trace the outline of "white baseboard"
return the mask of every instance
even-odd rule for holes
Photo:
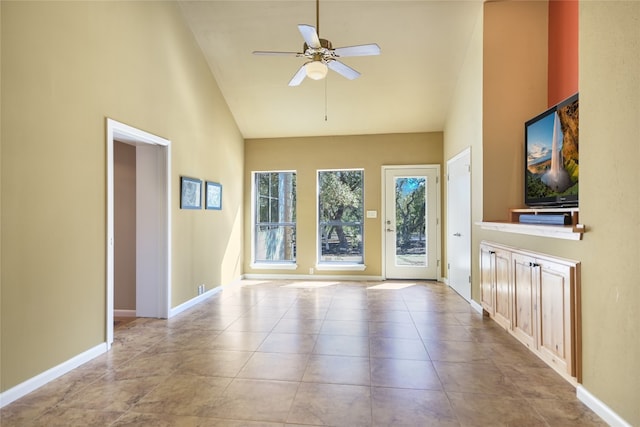
[[[190,308],[211,297],[221,291],[222,291],[222,286],[219,286],[209,290],[204,293],[193,298],[175,307],[170,309],[168,317],[170,318]]]
[[[0,408],[1,408],[34,391],[40,387],[54,380],[76,368],[102,354],[107,351],[107,347],[106,343],[102,343],[82,353],[77,355],[66,361],[23,382],[0,394]]]
[[[479,313],[481,314],[483,313],[483,309],[481,305],[474,300],[472,299],[470,302],[471,307]]]
[[[247,280],[284,280],[327,281],[381,281],[385,279],[381,276],[345,275],[311,275],[293,274],[289,275],[285,274],[244,274],[243,278]]]
[[[136,317],[136,310],[120,309],[114,309],[114,317]]]
[[[0,408],[1,408],[17,400],[78,367],[108,351],[108,347],[106,343],[102,343],[86,351],[19,384],[4,392],[0,393]],[[194,306],[221,291],[223,287],[216,287],[170,310],[169,317],[174,316]],[[114,310],[114,316],[121,317],[135,317],[136,313],[135,310]]]
[[[580,384],[579,383],[576,389],[577,398],[581,401],[605,421],[608,425],[615,427],[631,427],[631,424],[628,423],[603,402],[601,401]]]

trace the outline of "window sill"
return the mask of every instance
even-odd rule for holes
[[[362,264],[349,264],[327,263],[323,263],[321,264],[317,264],[315,268],[319,271],[362,271],[366,270],[366,265]]]
[[[251,269],[262,270],[295,270],[298,268],[297,264],[287,263],[252,263],[250,266]]]

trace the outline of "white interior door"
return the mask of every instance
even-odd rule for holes
[[[448,280],[449,286],[470,302],[471,297],[471,217],[470,212],[471,206],[470,181],[470,148],[451,159],[447,162],[447,177],[448,181],[447,192],[447,246]]]
[[[440,251],[439,242],[439,164],[434,166],[384,167],[384,201],[383,228],[385,277],[395,279],[438,279]]]

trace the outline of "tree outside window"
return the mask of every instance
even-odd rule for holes
[[[338,263],[363,264],[364,260],[363,251],[363,216],[364,211],[363,196],[363,170],[331,170],[331,171],[318,171],[318,198],[319,220],[318,228],[319,254],[319,263]]]
[[[296,172],[256,172],[254,176],[255,207],[254,220],[255,231],[254,236],[254,262],[294,263],[296,258]]]

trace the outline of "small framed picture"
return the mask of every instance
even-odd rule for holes
[[[202,180],[186,177],[181,177],[181,188],[180,209],[202,209]]]
[[[222,188],[221,184],[213,182],[206,181],[206,200],[205,207],[206,209],[221,210],[222,208]]]

